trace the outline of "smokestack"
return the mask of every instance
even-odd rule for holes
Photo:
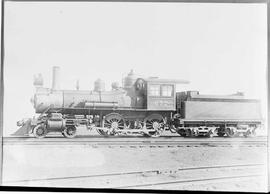
[[[56,66],[53,67],[53,71],[52,86],[52,90],[60,90],[60,67]]]

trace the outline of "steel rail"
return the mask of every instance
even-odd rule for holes
[[[206,139],[202,140],[198,139],[190,140],[176,139],[178,138],[168,139],[144,139],[140,138],[136,139],[128,138],[130,139],[121,139],[123,138],[113,139],[104,138],[94,139],[90,138],[84,139],[76,138],[78,139],[70,139],[62,138],[54,139],[56,138],[38,139],[33,138],[31,139],[8,139],[4,138],[3,143],[4,147],[6,145],[83,145],[85,144],[95,146],[153,146],[169,146],[167,147],[174,146],[187,146],[185,147],[192,146],[230,146],[267,146],[267,140],[263,139],[257,140],[259,139],[252,140],[244,139],[231,139],[227,140],[223,139],[217,140],[210,140]]]
[[[235,137],[222,136],[224,137],[215,136],[211,137],[212,138],[202,136],[194,137],[185,137],[178,135],[165,135],[158,137],[147,137],[135,135],[117,136],[104,136],[97,134],[92,134],[94,135],[88,134],[84,134],[86,135],[77,135],[76,137],[72,138],[71,139],[71,140],[78,139],[92,139],[90,138],[103,139],[105,138],[110,139],[169,139],[173,138],[180,139],[267,139],[267,136],[260,135],[262,136],[245,137],[241,136]],[[5,136],[2,138],[9,139],[39,139],[32,136]],[[57,133],[55,134],[51,134],[47,136],[44,138],[39,138],[42,139],[67,139],[61,135]]]
[[[98,174],[89,175],[73,176],[60,177],[42,178],[34,179],[20,180],[16,180],[4,181],[4,183],[19,183],[28,182],[45,181],[62,180],[75,179],[88,178],[107,177],[121,176],[128,175],[135,175],[151,173],[160,174],[176,173],[176,172],[197,170],[216,169],[226,168],[245,167],[254,167],[263,166],[266,164],[259,163],[257,164],[244,164],[226,165],[206,166],[194,167],[190,167],[174,169],[151,170],[141,171],[121,172],[114,173]]]
[[[153,142],[160,141],[168,142],[166,141],[172,142],[170,141],[193,142],[246,142],[263,141],[267,141],[267,137],[246,138],[230,138],[224,137],[202,138],[187,138],[171,136],[167,137],[148,138],[140,137],[112,137],[90,136],[86,137],[82,136],[83,137],[77,137],[70,139],[62,137],[50,137],[38,139],[39,138],[29,137],[4,137],[3,140],[7,142],[17,141],[24,142],[50,142],[61,142],[59,141],[66,142],[64,141],[71,142],[76,142],[80,141],[83,142],[83,141],[87,142],[91,141],[102,142],[106,141],[107,142],[112,142],[116,141],[120,142],[124,141],[135,142],[142,141]]]
[[[111,188],[118,189],[127,189],[131,188],[135,189],[138,188],[143,187],[143,189],[147,189],[144,187],[150,187],[162,185],[178,184],[183,183],[187,183],[202,182],[209,181],[220,180],[224,180],[242,178],[251,178],[265,176],[262,174],[250,174],[248,175],[244,175],[228,176],[224,176],[208,178],[191,179],[185,180],[179,180],[173,181],[159,182],[144,184],[133,185],[117,187],[113,187]]]

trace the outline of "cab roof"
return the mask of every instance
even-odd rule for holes
[[[163,83],[167,84],[165,83],[176,84],[186,84],[190,83],[189,81],[181,79],[163,79],[156,77],[149,77],[151,78],[146,78],[145,81],[149,83]]]

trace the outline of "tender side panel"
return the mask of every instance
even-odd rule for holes
[[[184,118],[188,120],[212,120],[216,119],[225,120],[260,120],[262,119],[261,115],[260,104],[259,102],[216,102],[194,101],[185,101],[184,104]]]

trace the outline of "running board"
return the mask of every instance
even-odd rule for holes
[[[114,130],[102,127],[94,127],[91,129],[101,130],[106,133],[112,131],[116,132],[114,133],[125,134],[138,133],[149,134],[149,132],[154,132],[157,130],[151,129],[152,130],[140,129],[121,129],[123,130],[118,129],[114,129]]]

